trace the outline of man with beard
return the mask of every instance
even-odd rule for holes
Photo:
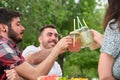
[[[33,45],[28,46],[23,52],[22,55],[25,57],[26,61],[34,66],[35,66],[40,63],[42,62],[40,61],[43,61],[49,54],[49,52],[42,53],[44,52],[41,51],[46,51],[46,49],[51,49],[52,48],[57,44],[58,40],[58,33],[55,26],[53,25],[45,25],[47,26],[43,26],[40,30],[40,32],[38,40],[40,44],[40,46],[38,47],[36,47]],[[57,61],[55,61],[53,66],[48,74],[49,75],[53,75],[60,76],[61,78],[62,74],[62,71],[59,64],[58,65]]]
[[[20,18],[22,15],[21,13],[14,11],[9,10],[2,8],[0,8],[0,80],[14,80],[14,77],[16,76],[10,76],[15,73],[14,72],[10,71],[14,69],[20,76],[17,77],[19,78],[15,80],[22,80],[22,78],[29,80],[34,80],[41,76],[48,74],[49,71],[53,65],[57,57],[60,53],[65,52],[67,51],[67,47],[72,44],[72,38],[69,36],[63,37],[54,47],[54,44],[53,43],[54,48],[50,51],[50,53],[47,57],[46,59],[45,59],[36,67],[35,68],[30,65],[30,64],[26,62],[21,54],[21,53],[18,49],[16,45],[18,42],[22,41],[23,35],[23,33],[25,29],[20,22]],[[64,46],[63,44],[64,42]]]

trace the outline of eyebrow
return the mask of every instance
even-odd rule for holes
[[[52,32],[48,32],[48,34],[54,34]],[[58,35],[58,33],[54,33],[57,35]]]

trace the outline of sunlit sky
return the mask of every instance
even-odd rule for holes
[[[103,7],[107,4],[107,0],[96,0],[96,2],[101,3],[103,4],[99,6],[99,5],[95,7],[98,8],[105,8]]]
[[[106,3],[107,5],[107,0],[96,0],[96,2],[101,3],[103,4],[99,6],[99,5],[95,7],[98,8],[103,8]],[[81,0],[75,0],[76,4],[77,3]]]
[[[78,1],[80,0],[75,0],[76,3],[80,2]]]

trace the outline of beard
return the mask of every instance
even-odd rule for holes
[[[16,44],[22,41],[22,38],[18,38],[18,34],[10,27],[8,31],[8,37],[13,40]]]

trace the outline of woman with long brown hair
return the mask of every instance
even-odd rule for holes
[[[101,80],[120,80],[120,0],[108,0],[108,8],[107,8],[103,23],[104,29],[105,30],[103,42],[102,46],[100,50],[101,52],[99,60],[98,68],[99,78]]]

